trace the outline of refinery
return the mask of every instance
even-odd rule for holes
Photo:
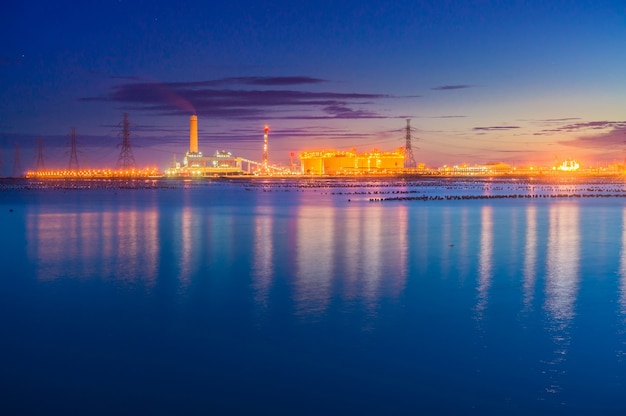
[[[431,168],[422,163],[416,163],[412,150],[410,120],[407,120],[405,146],[391,151],[384,151],[376,148],[359,154],[355,148],[348,150],[325,149],[301,151],[297,156],[299,164],[292,162],[296,153],[290,153],[290,163],[288,167],[276,166],[269,162],[269,126],[264,126],[262,140],[259,134],[259,146],[262,157],[260,162],[234,155],[228,150],[220,150],[210,155],[205,155],[200,149],[198,130],[198,116],[194,114],[189,117],[189,146],[181,163],[174,160],[163,172],[155,167],[137,169],[131,148],[128,115],[124,114],[121,149],[118,161],[115,169],[79,169],[76,154],[76,145],[74,129],[71,136],[70,162],[67,169],[57,170],[48,170],[44,167],[41,139],[39,143],[39,155],[36,169],[24,173],[14,166],[13,176],[40,179],[98,179],[102,178],[121,179],[150,178],[188,178],[278,176],[359,176],[382,175],[396,176],[404,175],[455,176],[489,176],[512,175],[528,176],[564,174],[620,175],[624,173],[624,165],[616,164],[601,168],[582,168],[577,161],[569,159],[549,166],[514,166],[500,161],[477,165],[464,164]],[[16,145],[16,167],[19,162]]]

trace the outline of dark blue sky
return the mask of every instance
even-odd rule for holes
[[[187,149],[188,116],[195,111],[199,116],[200,150],[208,154],[222,148],[255,160],[261,159],[263,126],[270,124],[270,160],[286,164],[289,152],[325,148],[368,150],[391,150],[404,145],[402,129],[408,117],[417,129],[416,160],[431,165],[504,161],[516,164],[551,163],[557,158],[577,157],[587,164],[625,159],[626,35],[626,1],[282,1],[176,2],[123,0],[119,1],[9,1],[0,17],[0,142],[4,174],[11,173],[15,143],[19,143],[23,168],[35,167],[37,137],[43,136],[47,164],[51,167],[67,166],[67,134],[76,126],[83,161],[92,166],[113,166],[118,157],[119,127],[123,112],[129,112],[137,164],[165,167],[176,153],[179,159]]]

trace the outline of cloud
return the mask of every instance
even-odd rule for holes
[[[585,135],[569,140],[563,140],[558,142],[559,144],[572,147],[590,149],[612,149],[619,148],[621,152],[626,146],[626,123],[622,123],[619,127],[612,128],[610,131],[598,134]]]
[[[560,131],[570,131],[585,130],[590,129],[599,130],[609,128],[619,128],[626,127],[626,122],[604,121],[593,121],[589,122],[585,122],[581,123],[570,124],[563,126],[558,129]]]
[[[626,127],[626,121],[588,121],[590,122],[572,123],[566,124],[548,129],[544,129],[539,132],[534,134],[541,134],[543,135],[553,133],[560,133],[565,132],[569,133],[590,130],[622,129]]]
[[[431,90],[439,91],[452,90],[464,89],[471,88],[475,87],[475,85],[463,84],[460,84],[456,85],[446,85],[434,87],[431,88]]]
[[[288,77],[250,77],[228,78],[223,79],[226,80],[231,80],[237,83],[249,85],[278,86],[285,85],[296,85],[317,84],[327,82],[326,80],[311,77],[301,76],[292,76]]]
[[[565,118],[561,118],[549,119],[538,120],[541,122],[559,122],[576,120],[580,120],[582,118],[576,117],[569,117]]]
[[[387,118],[387,116],[363,109],[352,109],[354,105],[365,106],[370,105],[379,100],[392,97],[384,94],[321,92],[290,89],[261,88],[266,87],[303,85],[322,83],[327,81],[318,78],[296,76],[292,77],[246,77],[186,82],[129,82],[114,86],[108,94],[97,97],[84,97],[79,100],[86,102],[97,101],[114,102],[124,106],[125,110],[140,110],[159,115],[175,115],[195,113],[206,117],[234,119],[265,119],[269,116],[277,118],[302,119],[316,119],[335,118],[350,119],[373,118]],[[227,88],[228,85],[242,85],[259,87],[254,89]]]
[[[473,130],[476,131],[501,131],[514,129],[518,129],[521,127],[517,126],[485,126],[483,127],[474,127]]]

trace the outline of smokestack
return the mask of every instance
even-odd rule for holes
[[[198,136],[197,119],[197,115],[191,115],[190,118],[190,141],[189,152],[192,153],[198,153]]]

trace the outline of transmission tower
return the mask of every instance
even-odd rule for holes
[[[19,146],[17,142],[15,144],[15,153],[13,171],[12,177],[21,177],[23,173],[22,171],[19,154]]]
[[[410,119],[407,119],[406,132],[405,154],[404,163],[404,168],[416,168],[416,162],[413,153],[411,140],[411,132]]]
[[[76,144],[76,140],[75,127],[72,127],[71,140],[70,160],[69,161],[68,170],[79,170],[79,165],[77,155]]]
[[[36,168],[37,171],[41,171],[45,170],[45,167],[43,153],[43,147],[42,138],[40,135],[38,142],[38,156]]]
[[[130,123],[128,119],[128,113],[124,113],[124,118],[122,123],[122,131],[119,135],[122,137],[122,141],[120,145],[120,153],[116,165],[116,169],[134,169],[136,166],[136,164],[132,151],[130,139]]]

